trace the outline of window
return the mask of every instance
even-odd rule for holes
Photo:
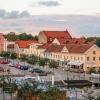
[[[93,59],[94,62],[96,60],[94,56]]]
[[[78,59],[79,61],[79,56]]]
[[[81,57],[81,62],[83,59],[83,57]]]
[[[74,57],[74,60],[76,60],[76,57]]]
[[[96,54],[96,51],[93,51],[93,54]]]
[[[71,58],[72,59],[73,59],[72,55]]]
[[[87,61],[89,61],[89,59],[91,58],[87,57]]]

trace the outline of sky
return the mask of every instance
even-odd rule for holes
[[[0,0],[0,9],[4,9],[8,11],[16,10],[21,11],[25,10],[29,11],[32,15],[49,14],[95,14],[100,12],[100,0]]]
[[[39,33],[39,31],[46,30],[60,30],[62,31],[68,29],[66,30],[70,31],[73,36],[79,36],[83,35],[88,36],[100,36],[100,32],[99,34],[100,28],[100,0],[0,0],[0,31],[6,33],[11,32],[9,31],[14,31],[18,33],[23,32],[32,33],[33,35]]]

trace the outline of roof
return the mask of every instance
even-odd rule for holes
[[[71,53],[84,53],[95,44],[67,44],[66,46],[70,54]]]
[[[67,48],[69,53],[84,53],[90,48],[94,45],[92,44],[73,44],[61,45],[53,44],[51,45],[47,48],[46,52],[61,52],[64,47],[66,46],[66,48]]]
[[[45,52],[61,52],[64,46],[65,45],[61,45],[53,44],[49,46]]]
[[[72,38],[69,32],[67,30],[65,31],[43,31],[48,38],[50,37],[55,38],[66,38],[71,39]]]
[[[9,48],[14,48],[14,44],[10,44],[6,47]]]
[[[38,46],[38,49],[45,49],[49,48],[51,44],[45,43],[47,44],[45,44]]]
[[[18,44],[19,48],[28,48],[31,43],[38,43],[38,41],[28,40],[18,40],[17,39],[16,44]]]

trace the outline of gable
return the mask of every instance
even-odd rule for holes
[[[100,48],[96,45],[93,45],[92,47],[88,49],[85,53],[86,54],[90,53],[94,51],[100,52]]]
[[[60,43],[57,38],[55,38],[52,43],[59,45],[60,45]]]
[[[67,46],[64,46],[61,52],[69,52],[67,48],[65,47]]]

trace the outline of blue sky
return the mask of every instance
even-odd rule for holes
[[[70,33],[74,36],[100,36],[100,0],[0,0],[0,31],[6,33],[7,33],[11,31],[15,31],[17,33],[27,32],[28,33],[37,34],[42,30],[63,30],[61,31],[68,29]]]

